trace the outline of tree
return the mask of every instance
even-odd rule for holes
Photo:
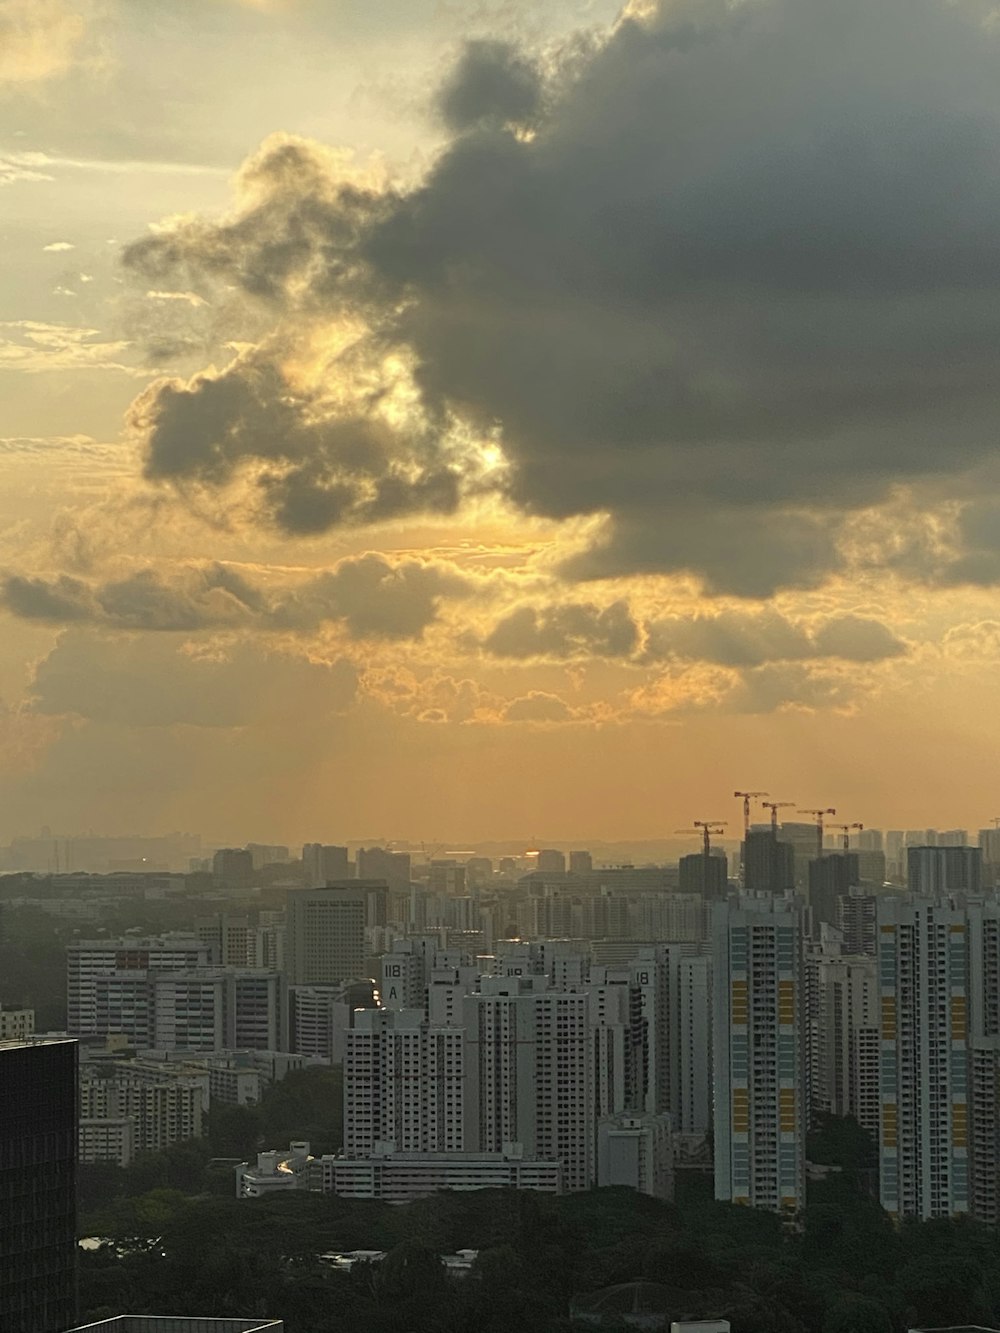
[[[257,1107],[248,1105],[230,1105],[213,1100],[208,1119],[208,1142],[214,1157],[235,1157],[242,1161],[252,1161],[257,1151],[261,1134],[261,1115]]]
[[[892,1322],[886,1307],[880,1302],[861,1295],[847,1294],[842,1296],[828,1308],[822,1327],[822,1333],[892,1333]]]

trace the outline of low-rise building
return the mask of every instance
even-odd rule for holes
[[[68,1333],[283,1333],[284,1321],[258,1317],[248,1318],[221,1318],[194,1316],[158,1316],[126,1314],[115,1316],[69,1330]]]
[[[314,1160],[310,1154],[310,1144],[304,1140],[289,1144],[289,1149],[284,1152],[272,1150],[258,1154],[255,1167],[246,1162],[236,1167],[236,1195],[237,1199],[256,1198],[276,1192],[309,1187],[309,1170]]]
[[[450,1152],[426,1153],[378,1152],[364,1159],[327,1156],[312,1160],[308,1171],[309,1188],[350,1198],[380,1199],[400,1203],[428,1196],[443,1190],[515,1189],[560,1194],[564,1192],[564,1168],[562,1162],[525,1159],[518,1145],[508,1145],[503,1152]]]

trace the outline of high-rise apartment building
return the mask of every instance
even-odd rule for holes
[[[844,954],[876,956],[877,932],[877,896],[860,888],[852,888],[847,894],[838,897],[837,906],[836,928],[841,933]]]
[[[255,968],[279,971],[284,969],[284,925],[273,923],[254,923],[248,917],[222,913],[216,916],[196,919],[195,932],[198,939],[210,947],[212,962],[218,966],[238,968]]]
[[[593,859],[591,851],[581,849],[575,851],[571,851],[569,855],[569,869],[572,874],[590,874],[593,869]]]
[[[993,827],[979,830],[978,837],[978,844],[981,854],[984,886],[993,887],[1000,881],[1000,827]]]
[[[795,1212],[804,1205],[806,1119],[804,1102],[803,939],[801,912],[790,900],[747,896],[735,903],[717,904],[713,911],[713,979],[714,1001],[713,1041],[715,1197],[777,1212]]]
[[[800,822],[782,822],[780,829],[780,840],[793,848],[793,874],[795,886],[801,890],[808,887],[809,864],[820,854],[819,831],[815,824]]]
[[[391,949],[381,958],[381,1005],[392,1010],[426,1008],[428,979],[441,945],[439,935],[432,934],[395,939]]]
[[[911,897],[881,900],[878,907],[879,942],[878,947],[882,1051],[881,1082],[880,1190],[882,1205],[894,1216],[943,1217],[970,1211],[968,1063],[969,925],[967,910],[942,899]],[[943,859],[922,854],[916,864],[911,851],[910,871],[926,879],[948,867]],[[950,858],[955,849],[939,849]],[[939,850],[920,847],[921,854]]]
[[[460,1152],[464,1146],[464,1033],[458,1028],[437,1028],[429,1024],[423,1010],[367,1010],[356,1013],[354,1026],[346,1035],[346,1055],[344,1069],[344,1131],[345,1155],[358,1158],[370,1157],[375,1151],[424,1152]]]
[[[346,1051],[346,1034],[353,1027],[357,1010],[377,1008],[374,984],[368,979],[339,986],[289,987],[290,1049],[298,1054],[334,1063],[343,1063]]]
[[[153,974],[150,981],[152,1000],[152,1047],[173,1051],[254,1050],[286,1051],[289,1047],[287,986],[283,974],[268,971],[229,969],[202,969],[193,972]]]
[[[563,1162],[567,1190],[589,1189],[595,1179],[595,1119],[593,1032],[588,993],[546,991],[544,978],[483,978],[481,992],[464,999],[463,1018],[466,1041],[466,1147],[472,1151],[502,1152],[506,1143],[522,1143],[526,1156]]]
[[[0,1327],[7,1333],[61,1333],[75,1322],[77,1254],[76,1217],[77,1105],[77,1043],[67,1039],[0,1042]]]
[[[538,852],[535,868],[538,873],[552,873],[561,874],[566,872],[566,858],[564,853],[557,849],[543,849]]]
[[[960,893],[977,894],[981,891],[982,856],[980,848],[961,845],[933,846],[909,846],[907,854],[908,886],[910,893],[922,896],[935,896]]]
[[[862,851],[879,852],[885,852],[885,839],[882,831],[878,829],[864,829],[852,835],[852,844]]]
[[[835,925],[837,920],[837,909],[838,899],[859,883],[859,854],[855,852],[830,852],[809,862],[808,873],[808,901],[812,910],[814,932],[822,924]]]
[[[681,946],[671,945],[664,951],[669,958],[670,1090],[668,1105],[674,1131],[679,1134],[706,1135],[712,1128],[713,1066],[712,1039],[712,957],[706,954],[692,954]]]
[[[289,983],[295,985],[323,985],[338,984],[363,976],[365,957],[365,927],[370,921],[372,898],[380,892],[384,900],[386,889],[383,881],[355,880],[322,888],[289,891],[287,900],[286,964]]]
[[[990,1225],[1000,1221],[1000,1068],[1000,903],[994,898],[978,899],[959,888],[954,896],[880,898],[878,908],[878,959],[882,1027],[880,1185],[882,1205],[894,1215],[928,1218],[970,1213]],[[923,857],[922,874],[952,873],[955,880],[974,878],[970,859],[933,864]],[[947,848],[924,849],[950,854],[973,849]]]
[[[23,1041],[33,1035],[35,1028],[35,1014],[33,1009],[6,1009],[0,1008],[0,1042],[11,1041]]]
[[[223,848],[214,853],[212,865],[212,873],[216,881],[228,887],[248,887],[254,880],[254,862],[253,853],[245,848]]]
[[[135,1126],[133,1143],[136,1151],[159,1151],[176,1142],[201,1137],[205,1133],[210,1094],[210,1073],[206,1068],[142,1060],[121,1060],[109,1064],[85,1064],[81,1070],[80,1087],[81,1124],[86,1129],[91,1121],[132,1120]]]
[[[194,936],[177,934],[159,937],[80,941],[67,946],[67,1028],[74,1035],[98,1035],[123,1034],[136,1045],[150,1046],[152,1034],[152,1017],[149,976],[153,972],[185,971],[210,966],[211,947]]]
[[[429,889],[431,893],[446,896],[463,896],[466,891],[466,866],[454,860],[432,860],[429,869]]]
[[[795,850],[791,843],[775,835],[771,829],[752,829],[747,835],[743,845],[744,886],[748,894],[765,893],[782,894],[793,890],[795,886]]]
[[[371,848],[359,848],[356,855],[356,874],[358,879],[384,882],[391,892],[404,892],[409,890],[411,879],[411,856],[407,853],[390,851],[384,848],[375,847]]]
[[[347,847],[317,843],[308,843],[303,846],[302,859],[308,888],[321,888],[330,883],[343,881],[350,878],[350,865]]]
[[[814,1110],[843,1117],[851,1116],[877,1140],[879,1132],[880,1010],[875,958],[843,955],[817,959],[814,964],[816,975],[816,1034],[811,1049],[813,1063],[809,1081],[811,1103]]]
[[[879,943],[878,948],[882,1051],[881,1084],[880,1187],[881,1203],[893,1216],[944,1217],[969,1211],[968,1108],[968,920],[965,912],[931,898],[885,899],[878,906]],[[916,864],[911,851],[910,870],[928,878],[942,867],[929,848],[919,848],[923,855]]]
[[[679,885],[681,894],[699,895],[708,900],[718,900],[725,897],[728,885],[728,868],[727,859],[724,854],[712,854],[707,856],[703,853],[695,853],[681,858],[679,864]]]

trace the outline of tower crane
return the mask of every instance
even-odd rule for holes
[[[778,813],[779,809],[796,805],[795,801],[776,801],[764,800],[760,803],[771,812],[771,827],[773,839],[777,840],[778,828]]]
[[[677,834],[691,834],[696,835],[700,833],[703,839],[703,853],[706,859],[711,855],[711,837],[723,832],[727,825],[727,821],[710,820],[706,821],[696,820],[692,829],[677,830]]]
[[[835,808],[830,807],[826,808],[810,809],[801,809],[796,813],[814,815],[817,829],[817,857],[822,858],[823,848],[824,819],[826,815],[836,815],[837,812]]]
[[[742,799],[743,805],[744,837],[749,833],[750,827],[751,801],[755,799],[761,800],[770,794],[765,791],[735,791],[733,794],[736,799]]]
[[[849,840],[851,831],[863,831],[865,826],[861,823],[846,823],[840,824],[827,825],[827,828],[834,829],[841,831],[843,839],[843,850],[848,852],[850,844]]]

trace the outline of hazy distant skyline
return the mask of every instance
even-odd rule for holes
[[[755,787],[877,827],[986,827],[992,818],[1000,621],[1000,299],[1000,23],[987,0],[651,0],[641,3],[509,0],[0,0],[0,196],[6,261],[0,295],[0,841],[38,827],[155,833],[180,826],[280,843],[380,829],[393,838],[479,842],[520,829],[612,842],[666,837],[698,817],[735,818],[729,791]]]

